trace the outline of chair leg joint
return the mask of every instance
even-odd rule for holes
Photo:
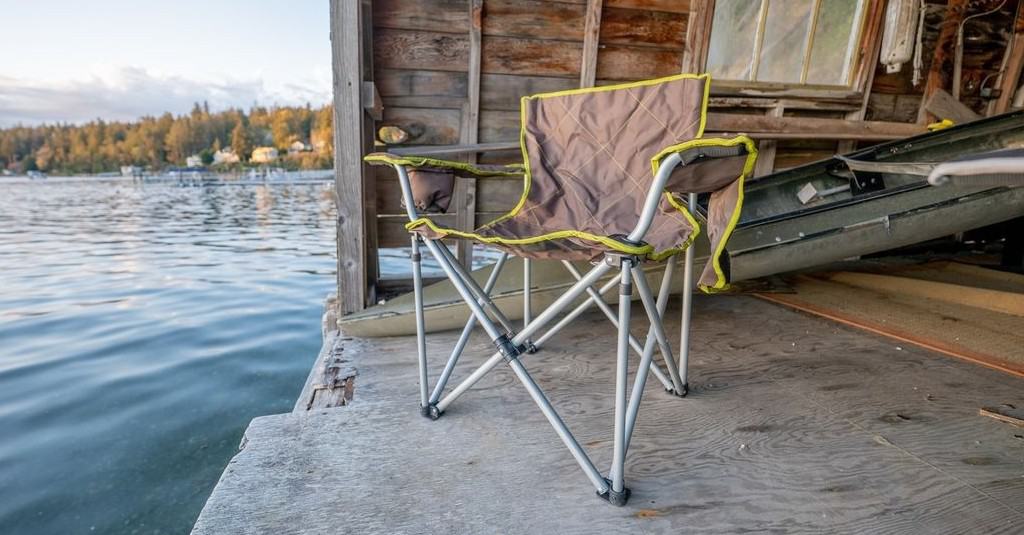
[[[432,403],[421,407],[421,415],[425,417],[435,421],[439,419],[443,413],[437,406],[436,403]]]
[[[520,348],[515,345],[507,335],[502,335],[494,340],[494,344],[504,359],[506,363],[510,362],[517,359],[521,353]]]
[[[518,349],[521,355],[524,353],[529,354],[533,354],[538,353],[539,349],[532,340],[527,340],[525,343],[520,345]]]
[[[612,505],[621,507],[626,505],[631,495],[631,490],[627,487],[623,487],[622,491],[616,491],[612,490],[611,481],[607,479],[604,480],[608,483],[608,489],[603,492],[597,492],[597,495],[601,498],[607,501]]]
[[[677,397],[686,397],[688,393],[689,389],[688,383],[683,383],[681,391],[677,391],[676,389],[672,388],[666,388],[667,392]]]

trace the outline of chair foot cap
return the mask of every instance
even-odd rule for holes
[[[519,349],[521,353],[534,354],[538,352],[539,348],[529,339],[526,343],[520,345]]]
[[[432,420],[438,420],[442,416],[443,412],[434,404],[431,404],[426,406],[422,406],[420,411],[421,415]]]
[[[597,495],[604,500],[615,506],[621,507],[626,505],[631,495],[631,490],[625,486],[622,491],[617,492],[611,489],[611,483],[606,479],[609,484],[609,488],[604,492],[598,492]]]
[[[671,394],[677,397],[686,397],[689,391],[689,387],[688,383],[684,383],[681,392],[677,392],[674,388],[667,388],[666,391]]]

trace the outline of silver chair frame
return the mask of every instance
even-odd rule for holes
[[[531,261],[524,258],[523,325],[518,332],[489,296],[509,256],[506,252],[499,257],[483,287],[475,281],[444,244],[437,240],[414,234],[411,239],[414,293],[416,311],[418,364],[421,413],[432,419],[438,419],[449,406],[502,361],[508,365],[547,419],[595,488],[598,495],[616,505],[624,505],[630,495],[624,481],[624,464],[648,374],[653,374],[666,390],[681,397],[687,394],[688,345],[693,272],[693,250],[687,247],[684,259],[683,322],[681,358],[676,362],[663,325],[663,318],[677,259],[668,259],[657,297],[653,296],[637,256],[609,253],[585,274],[581,274],[571,262],[562,262],[577,281],[547,308],[534,317],[531,305]],[[617,329],[613,458],[607,479],[598,470],[522,363],[522,355],[534,352],[592,305],[596,305]],[[423,304],[423,289],[420,245],[429,250],[469,308],[471,313],[433,389],[429,390]],[[636,227],[626,238],[630,243],[640,243],[650,228],[667,180],[675,167],[684,163],[678,153],[663,159],[648,193]],[[473,330],[479,324],[495,345],[497,350],[473,372],[445,394],[445,389]],[[632,294],[634,285],[651,323],[643,346],[629,332]],[[398,175],[409,221],[419,219],[413,200],[409,176],[403,165],[394,165]],[[630,348],[640,355],[639,366],[627,397],[628,359]],[[585,292],[588,298],[542,334],[541,330]],[[617,314],[602,296],[617,284],[620,290]],[[656,344],[663,358],[668,375],[652,362]],[[598,280],[613,270],[619,271],[599,289],[595,285]],[[696,203],[696,194],[688,198],[691,211]]]

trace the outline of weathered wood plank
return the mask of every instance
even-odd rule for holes
[[[691,11],[691,3],[695,0],[605,0],[605,7],[664,12],[682,14],[689,14]],[[586,4],[588,0],[556,0],[554,1],[565,3]]]
[[[469,40],[467,36],[430,32],[381,29],[375,39],[374,61],[379,67],[393,69],[465,71],[469,53]],[[553,47],[550,41],[494,36],[483,41],[482,73],[550,76],[579,77],[582,54],[582,43],[566,42]],[[597,78],[611,80],[637,80],[669,75],[678,71],[680,52],[656,48],[608,45],[598,57]]]
[[[956,100],[946,91],[942,89],[937,89],[931,96],[925,104],[925,109],[931,114],[940,119],[949,119],[958,124],[973,121],[982,117],[960,102]]]
[[[451,72],[427,70],[391,69],[377,69],[375,83],[382,97],[431,96],[464,98],[467,94],[467,74],[464,70],[460,72]]]
[[[365,150],[364,141],[363,74],[364,70],[363,59],[364,33],[362,3],[337,0],[330,2],[334,108],[335,189],[337,208],[337,243],[338,265],[337,274],[339,305],[342,315],[360,310],[365,306],[368,295],[368,280],[366,267],[368,230],[365,224],[367,214],[364,206],[366,167],[362,160]]]
[[[424,30],[455,33],[468,33],[470,28],[470,23],[466,16],[466,8],[467,0],[373,0],[374,27],[378,28],[404,30]]]
[[[585,17],[585,26],[583,40],[583,46],[579,87],[593,87],[595,83],[599,42],[602,23],[602,10],[603,0],[588,0]]]
[[[575,88],[577,84],[576,80],[567,78],[530,76],[499,74],[483,74],[481,81],[481,109],[496,111],[519,111],[521,97],[541,93],[558,91]]]

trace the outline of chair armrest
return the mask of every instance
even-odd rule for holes
[[[364,157],[364,161],[376,165],[383,165],[402,166],[413,169],[425,168],[465,172],[480,177],[512,177],[521,176],[524,172],[523,164],[503,165],[483,165],[418,156],[408,155],[397,155],[389,153],[378,152],[370,154]]]
[[[679,154],[681,165],[689,165],[699,160],[707,159],[733,157],[743,155],[748,155],[747,163],[744,168],[744,175],[749,175],[753,170],[757,152],[756,144],[751,138],[745,135],[739,135],[729,138],[699,138],[664,148],[652,158],[652,170],[656,174],[663,161],[671,154]]]

